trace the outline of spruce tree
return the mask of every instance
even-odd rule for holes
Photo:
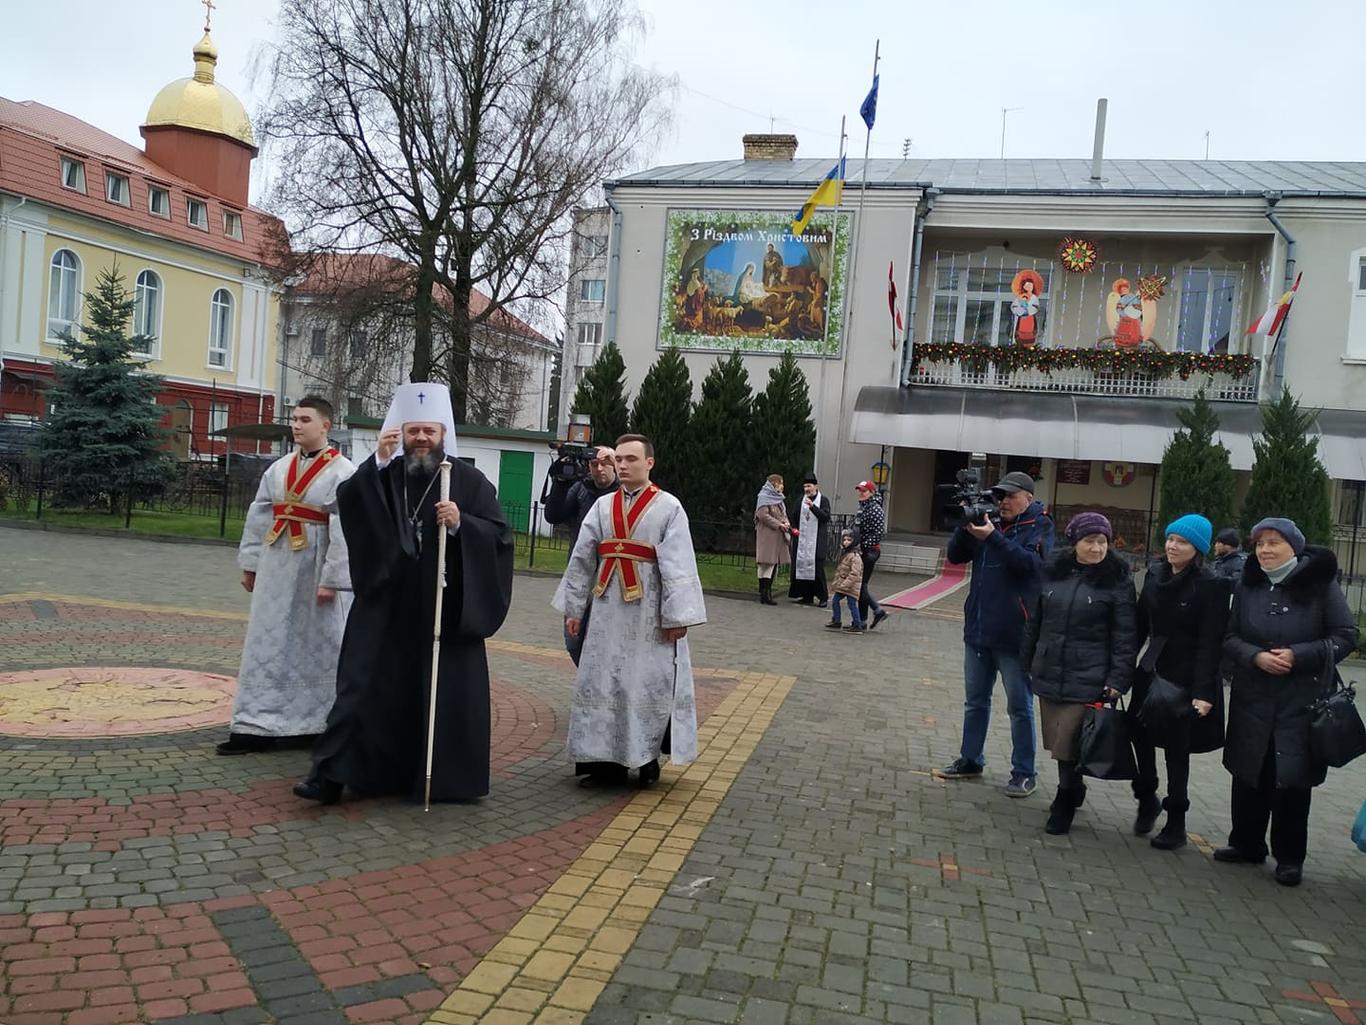
[[[657,461],[651,478],[662,488],[679,498],[687,507],[690,503],[687,482],[689,424],[692,404],[692,388],[690,374],[682,354],[675,347],[664,350],[646,375],[635,398],[631,413],[630,430],[651,438]]]
[[[798,507],[802,477],[813,469],[816,437],[807,381],[793,354],[789,351],[784,353],[779,363],[771,369],[766,390],[754,397],[751,435],[754,467],[764,475],[779,473],[784,479],[790,513]]]
[[[694,519],[732,521],[752,515],[755,499],[767,470],[760,471],[753,463],[750,443],[752,394],[747,372],[738,349],[726,357],[717,357],[702,385],[701,398],[694,409],[690,426],[691,474],[689,484],[693,504],[689,512]]]
[[[1176,411],[1182,426],[1173,435],[1165,450],[1161,466],[1161,493],[1158,530],[1162,530],[1164,525],[1187,513],[1198,513],[1208,518],[1216,531],[1232,524],[1235,477],[1231,467],[1227,447],[1214,439],[1219,427],[1219,418],[1201,389],[1192,406]]]
[[[147,364],[133,356],[149,340],[125,334],[135,304],[116,266],[101,273],[95,291],[85,295],[85,323],[80,325],[81,339],[67,333],[62,342],[68,361],[55,365],[55,384],[49,394],[52,411],[44,422],[39,444],[49,478],[54,482],[54,501],[62,506],[103,507],[117,512],[131,484],[135,497],[163,489],[174,471],[174,462],[164,448],[169,433],[159,425],[165,411],[155,401],[162,384],[161,378],[143,373]]]
[[[627,432],[628,410],[624,389],[624,360],[615,342],[609,342],[580,381],[574,397],[572,412],[591,416],[593,443],[600,445],[613,445],[618,437]]]
[[[1262,405],[1263,431],[1253,439],[1254,461],[1249,489],[1242,512],[1242,525],[1245,532],[1268,515],[1293,519],[1311,544],[1331,543],[1332,523],[1328,473],[1317,455],[1318,439],[1310,434],[1316,418],[1316,410],[1303,410],[1288,389],[1284,388],[1277,401]]]

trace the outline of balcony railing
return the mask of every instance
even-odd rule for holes
[[[942,386],[1150,398],[1192,399],[1201,389],[1211,401],[1256,402],[1258,397],[1259,361],[1254,356],[1194,353],[1165,353],[1155,349],[1132,352],[1096,349],[1050,349],[1024,350],[1013,347],[994,347],[931,343],[916,345],[912,352],[911,385]]]

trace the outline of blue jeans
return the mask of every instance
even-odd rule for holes
[[[831,603],[832,613],[832,622],[840,624],[841,608],[841,603],[847,602],[850,611],[851,623],[856,628],[862,626],[862,620],[859,609],[859,599],[855,597],[841,594],[835,594]]]
[[[1022,776],[1034,776],[1036,748],[1033,701],[1029,677],[1016,653],[965,645],[965,693],[963,739],[960,753],[962,758],[977,765],[985,765],[984,750],[996,677],[999,673],[1004,684],[1011,723],[1012,751],[1012,774]]]

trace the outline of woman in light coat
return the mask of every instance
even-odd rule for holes
[[[756,565],[759,587],[759,602],[768,605],[777,605],[772,596],[772,584],[779,565],[788,565],[790,561],[789,545],[793,532],[786,512],[783,479],[780,475],[774,474],[768,477],[757,498],[754,519],[756,538]]]

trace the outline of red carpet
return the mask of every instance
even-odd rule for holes
[[[939,571],[933,578],[920,584],[887,597],[879,599],[882,605],[911,610],[923,608],[957,590],[966,583],[968,564],[949,564],[942,562]]]

